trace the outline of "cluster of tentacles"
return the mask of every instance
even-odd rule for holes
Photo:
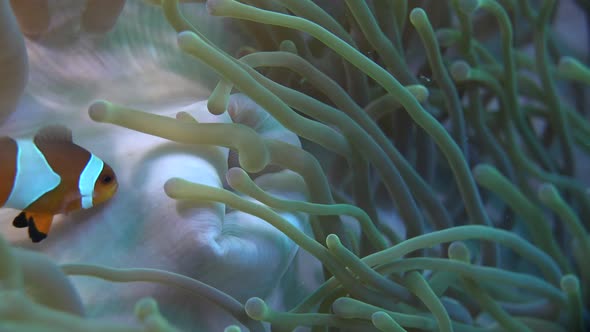
[[[62,267],[67,274],[91,275],[115,281],[139,280],[161,282],[189,289],[220,305],[252,332],[264,329],[259,321],[270,323],[273,332],[308,326],[317,332],[333,328],[368,331],[584,331],[590,269],[583,261],[590,250],[590,199],[580,166],[587,161],[590,150],[590,125],[585,117],[583,89],[590,81],[590,69],[561,45],[553,28],[557,0],[344,1],[336,8],[307,0],[206,0],[211,15],[234,19],[247,37],[243,49],[235,56],[214,45],[185,19],[177,0],[156,1],[178,35],[179,52],[185,52],[213,68],[222,77],[208,100],[208,111],[218,115],[227,112],[231,91],[244,93],[302,141],[302,147],[263,137],[244,124],[206,124],[181,112],[176,119],[143,112],[104,101],[95,102],[89,109],[90,118],[183,143],[227,147],[239,156],[226,175],[227,188],[217,188],[173,177],[165,185],[166,194],[175,199],[219,203],[263,219],[321,262],[325,283],[289,311],[276,311],[256,296],[241,304],[228,295],[189,278],[154,270],[118,270],[74,265]],[[277,166],[302,176],[309,193],[309,201],[282,200],[264,191],[253,181],[256,174]],[[278,211],[308,214],[313,234],[308,235],[284,219]],[[342,219],[350,216],[359,222],[360,232],[352,231]]]

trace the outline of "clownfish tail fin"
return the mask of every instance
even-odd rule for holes
[[[29,222],[26,216],[26,214],[25,212],[21,212],[18,216],[14,218],[13,223],[12,223],[14,227],[19,228],[24,228],[28,226],[29,226]]]

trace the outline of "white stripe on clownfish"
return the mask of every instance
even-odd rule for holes
[[[81,197],[81,205],[83,209],[87,209],[93,207],[93,193],[96,182],[104,167],[104,162],[93,154],[91,154],[90,158],[81,174],[79,178],[79,190]]]
[[[27,208],[29,205],[48,192],[56,188],[61,183],[61,177],[51,168],[42,152],[38,148],[34,142],[24,139],[15,139],[17,146],[17,156],[16,173],[12,190],[4,206],[21,210]]]

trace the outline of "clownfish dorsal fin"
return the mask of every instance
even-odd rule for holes
[[[50,125],[44,127],[40,129],[34,137],[35,144],[52,142],[50,143],[72,143],[72,133],[70,129],[62,125]]]

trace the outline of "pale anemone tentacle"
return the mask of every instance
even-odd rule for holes
[[[229,292],[238,299],[247,298],[249,294],[267,294],[273,291],[275,280],[268,279],[283,274],[298,250],[286,236],[271,229],[253,217],[238,211],[229,211],[224,215],[218,211],[222,219],[219,225],[209,230],[202,227],[203,231],[194,242],[201,246],[199,253],[204,264],[196,271],[185,270],[192,276],[197,276],[202,280],[213,282],[222,289]],[[203,116],[206,104],[201,103],[177,109],[176,120],[125,109],[105,102],[99,102],[90,107],[91,116],[97,119],[106,119],[139,130],[156,134],[189,143],[193,132],[186,131],[185,135],[174,126],[182,125],[206,128],[210,133],[214,126],[203,122],[208,120]],[[259,107],[246,97],[237,95],[230,98],[230,107],[236,120],[245,124],[241,126],[242,130],[253,139],[259,139],[246,129],[250,126],[268,137],[276,138],[275,144],[280,144],[283,139],[299,145],[298,139],[292,134],[279,127],[272,121],[266,123],[258,121],[273,118],[258,117],[262,114]],[[264,152],[264,146],[249,146],[247,142],[239,141],[240,137],[230,137],[221,129],[216,138],[233,139],[232,147],[238,147],[241,160],[244,156],[252,158],[251,149],[257,149]],[[289,197],[301,199],[301,184],[277,188],[272,185],[266,188],[280,195],[294,195]],[[282,215],[297,227],[301,227],[301,216],[287,213]],[[249,289],[229,286],[236,277],[252,285]],[[147,119],[168,123],[168,129],[151,125],[145,126]],[[182,213],[188,206],[187,212],[194,213],[190,211],[191,202],[179,202],[177,209]],[[263,270],[269,270],[268,277],[262,278],[255,276]],[[225,172],[223,166],[215,162],[216,167],[222,168],[216,173],[220,175]],[[261,166],[265,164],[264,159],[252,159]],[[215,137],[207,137],[202,143],[215,141]],[[216,181],[205,183],[216,186],[221,185]],[[264,265],[270,260],[276,261],[276,264]],[[109,112],[105,118],[99,113],[105,111]],[[201,206],[223,206],[217,204]],[[161,151],[166,156],[166,149]],[[250,168],[255,171],[260,168]]]
[[[11,331],[50,331],[63,330],[79,332],[111,331],[116,332],[177,332],[178,330],[167,322],[161,315],[154,300],[144,299],[136,303],[136,316],[140,322],[139,326],[93,319],[88,319],[78,294],[65,274],[52,262],[41,254],[13,248],[0,235],[0,271],[4,271],[0,276],[0,308],[0,318],[2,328]]]
[[[190,65],[180,67],[183,74],[218,84],[207,102],[186,106],[182,99],[161,109],[168,91],[196,91],[187,81],[149,80],[160,85],[137,79],[123,89],[108,74],[76,77],[75,97],[57,98],[61,109],[80,109],[80,99],[109,98],[115,111],[123,104],[124,127],[176,139],[181,131],[192,139],[175,142],[107,125],[73,125],[85,141],[109,153],[122,173],[122,196],[106,205],[65,219],[55,231],[56,240],[37,246],[58,261],[115,266],[139,266],[141,273],[163,268],[205,282],[244,303],[241,314],[279,331],[301,327],[393,331],[420,329],[465,332],[518,330],[545,331],[585,330],[587,323],[588,268],[582,264],[588,249],[587,221],[590,215],[585,162],[588,158],[590,129],[577,82],[588,82],[586,68],[580,65],[575,75],[557,67],[557,60],[569,52],[556,32],[554,12],[570,1],[555,2],[474,0],[423,1],[419,10],[407,1],[342,2],[324,1],[206,1],[212,15],[226,15],[224,37],[240,33],[240,50],[229,50],[184,18],[205,5],[163,0],[147,10],[169,20],[167,44],[153,35],[152,54],[168,53],[182,59],[173,37],[195,37],[202,49],[216,56],[199,58],[223,74],[222,79],[191,74]],[[164,284],[120,285],[76,276],[73,281],[94,314],[129,319],[119,305],[149,293],[159,299],[166,316],[186,330],[245,330],[235,316],[205,301],[184,297]],[[113,34],[121,50],[133,49],[138,61],[118,65],[117,74],[146,73],[153,67],[171,68],[164,64],[146,66],[144,40],[120,37],[117,26]],[[145,299],[136,306],[136,318],[154,330],[165,325],[153,300]],[[78,121],[77,113],[50,109],[46,112],[16,114],[33,127],[59,112],[59,121]],[[397,184],[394,176],[384,182],[392,160],[399,169],[413,207],[386,192]],[[287,62],[298,70],[305,65],[327,75],[337,90],[327,93],[325,82],[278,67]],[[313,227],[329,225],[340,218],[316,218],[313,213],[340,215],[344,228],[309,231],[308,214]],[[248,198],[229,191],[239,180],[252,181]],[[275,64],[254,70],[245,63],[272,54]],[[251,95],[262,107],[251,105],[255,112],[247,111],[249,99],[232,95],[232,87]],[[39,89],[39,74],[32,81],[36,95],[46,98],[49,86]],[[491,165],[499,174],[482,179],[482,168],[473,165]],[[345,121],[339,122],[318,115],[318,110],[329,110]],[[366,224],[347,222],[351,211]],[[311,133],[291,119],[320,129]],[[148,20],[128,20],[127,25],[141,26]],[[112,85],[112,90],[95,90],[95,86]],[[194,138],[205,132],[212,139]],[[41,66],[55,57],[42,57]],[[561,67],[576,65],[565,59]],[[96,119],[102,119],[99,103]],[[448,81],[447,69],[455,80]]]

